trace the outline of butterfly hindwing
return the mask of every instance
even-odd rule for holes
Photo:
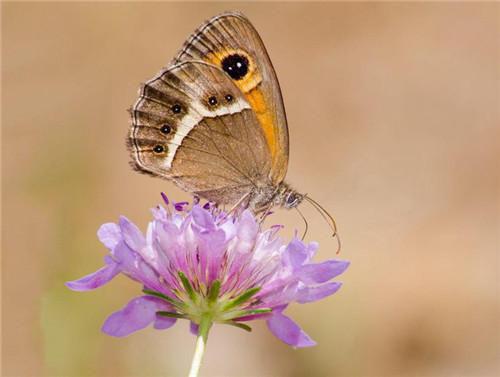
[[[128,142],[135,165],[141,171],[171,179],[183,189],[219,203],[228,203],[235,202],[259,183],[268,181],[271,169],[271,158],[266,139],[255,113],[247,99],[226,73],[217,67],[201,61],[185,61],[172,66],[145,84],[141,90],[140,96],[132,109],[132,124]]]
[[[272,168],[270,172],[270,178],[273,184],[278,184],[284,179],[287,170],[289,150],[288,143],[288,131],[285,112],[279,84],[271,62],[262,41],[257,32],[245,16],[238,13],[231,12],[216,16],[204,23],[186,42],[173,63],[177,63],[188,60],[203,60],[218,67],[226,73],[241,91],[255,113],[263,132],[270,151]]]

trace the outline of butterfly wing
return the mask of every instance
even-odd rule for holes
[[[262,129],[271,154],[272,164],[270,175],[271,182],[276,185],[283,181],[287,170],[289,151],[288,130],[285,112],[279,84],[273,67],[264,45],[256,30],[245,16],[239,13],[230,12],[216,16],[204,23],[186,42],[173,63],[189,60],[202,60],[219,67],[227,73],[242,92],[255,113]]]
[[[135,167],[140,171],[163,177],[172,180],[183,189],[217,203],[233,203],[256,187],[268,181],[271,168],[271,160],[268,146],[262,129],[255,113],[244,95],[231,79],[219,68],[201,61],[183,61],[162,72],[144,85],[141,89],[139,98],[131,110],[132,124],[129,135],[128,144]]]

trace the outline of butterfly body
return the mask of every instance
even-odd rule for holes
[[[276,187],[270,185],[256,188],[249,193],[248,207],[252,209],[256,213],[267,211],[272,207],[277,206],[289,209],[297,206],[302,202],[304,195],[297,192],[286,183],[282,182]]]
[[[131,110],[131,125],[128,141],[134,167],[139,171],[171,180],[184,190],[219,204],[241,204],[257,213],[268,211],[273,206],[292,208],[298,205],[304,197],[284,182],[288,163],[288,128],[280,89],[273,67],[260,37],[246,17],[238,13],[228,12],[214,17],[206,22],[188,39],[179,53],[169,65],[141,87],[138,99]]]

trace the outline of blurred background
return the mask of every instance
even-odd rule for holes
[[[499,376],[499,124],[499,4],[488,3],[233,3],[2,3],[2,284],[3,376],[182,376],[187,373],[195,341],[184,322],[165,332],[148,329],[119,340],[100,333],[102,321],[138,293],[137,285],[121,277],[95,292],[74,293],[63,284],[100,268],[106,250],[95,237],[98,227],[125,214],[144,230],[150,218],[149,209],[159,203],[161,190],[179,201],[190,197],[166,181],[137,174],[130,169],[124,143],[128,128],[127,108],[135,101],[139,83],[148,79],[169,62],[192,31],[204,20],[224,10],[240,10],[250,18],[265,42],[281,83],[289,122],[291,151],[288,179],[299,191],[307,192],[335,215],[344,244],[340,258],[353,262],[341,279],[345,285],[336,295],[318,303],[291,306],[287,311],[318,343],[317,347],[295,351],[274,338],[262,322],[251,334],[218,325],[211,333],[202,376]],[[333,258],[336,245],[319,214],[303,204],[310,227],[308,239],[321,242],[317,260]],[[279,211],[267,222],[286,224],[285,238],[304,227],[296,212]]]

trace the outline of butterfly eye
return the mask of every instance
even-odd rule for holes
[[[291,193],[287,196],[286,201],[286,206],[287,208],[291,208],[295,206],[298,201],[298,196],[292,193]]]
[[[153,149],[154,152],[158,154],[163,153],[164,151],[164,147],[161,145],[156,145]]]
[[[181,112],[182,109],[180,105],[178,104],[174,104],[171,109],[173,113],[177,114]]]
[[[248,72],[249,64],[249,60],[245,56],[238,54],[233,54],[228,56],[223,59],[221,64],[224,71],[228,74],[235,80],[239,80],[245,77]]]
[[[228,102],[232,102],[233,98],[234,97],[230,94],[226,94],[225,97],[226,101]]]
[[[165,124],[160,128],[162,129],[160,129],[163,134],[169,134],[171,131],[171,127],[169,125]]]
[[[213,106],[217,105],[217,101],[218,102],[215,96],[213,96],[208,99],[208,103],[212,106]]]

